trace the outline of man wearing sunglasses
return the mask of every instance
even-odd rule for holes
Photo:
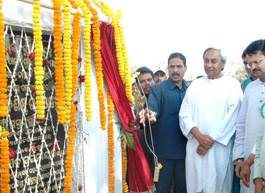
[[[258,79],[250,83],[245,90],[242,104],[237,121],[236,135],[233,152],[233,159],[236,163],[235,171],[237,176],[243,181],[240,188],[242,192],[247,193],[251,193],[255,192],[255,187],[253,183],[253,166],[255,155],[256,146],[255,148],[257,135],[261,125],[262,120],[265,114],[265,51],[265,39],[261,39],[253,42],[244,50],[245,55],[246,67],[249,68],[252,74],[259,74],[260,76]],[[261,188],[258,185],[257,188]],[[258,174],[256,177],[259,178]]]

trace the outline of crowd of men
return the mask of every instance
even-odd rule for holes
[[[265,115],[265,40],[261,39],[252,42],[243,52],[242,57],[245,68],[250,77],[241,84],[236,79],[223,74],[227,58],[222,49],[215,47],[208,47],[202,55],[206,75],[195,80],[188,86],[183,78],[187,69],[186,58],[182,53],[171,53],[168,59],[168,79],[165,71],[161,67],[153,72],[148,67],[142,67],[136,70],[139,74],[133,87],[133,95],[143,95],[148,99],[141,112],[136,112],[136,119],[131,121],[130,128],[138,130],[139,138],[152,174],[156,172],[159,162],[163,167],[159,170],[159,178],[155,182],[157,193],[265,193],[265,123],[264,119]]]

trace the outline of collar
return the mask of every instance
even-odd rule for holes
[[[189,86],[186,84],[186,82],[183,78],[182,83],[182,88],[180,89],[169,77],[168,80],[167,80],[169,84],[169,88],[171,89],[175,89],[176,87],[181,90],[184,89],[185,89]]]

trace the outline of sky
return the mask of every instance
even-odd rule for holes
[[[122,11],[123,16],[121,23],[123,27],[125,40],[130,64],[138,66],[147,66],[154,69],[157,64],[162,63],[167,64],[167,59],[170,53],[176,52],[180,52],[186,56],[188,69],[186,75],[192,74],[196,75],[200,75],[204,73],[202,55],[206,48],[212,46],[217,46],[223,48],[227,54],[229,60],[241,62],[241,55],[244,49],[253,41],[265,37],[265,25],[263,24],[265,1],[259,0],[203,0],[110,0],[102,1],[113,7],[119,7]]]

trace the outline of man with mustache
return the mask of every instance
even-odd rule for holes
[[[183,133],[188,140],[186,151],[186,173],[187,189],[188,193],[230,193],[232,188],[233,168],[233,164],[231,159],[232,153],[232,148],[235,130],[235,125],[241,102],[242,92],[239,82],[234,78],[223,75],[223,71],[226,61],[226,57],[223,53],[223,50],[215,47],[210,47],[205,50],[203,55],[204,65],[204,69],[207,76],[194,80],[189,87],[183,100],[179,115],[180,119],[180,126]]]
[[[138,130],[138,133],[139,141],[141,145],[143,150],[150,169],[151,174],[153,175],[154,172],[153,167],[153,161],[152,156],[148,150],[148,148],[146,144],[147,143],[145,139],[146,139],[145,135],[147,135],[147,133],[146,128],[147,130],[149,126],[147,125],[144,129],[143,125],[139,125],[138,112],[139,112],[138,109],[135,109],[136,117],[136,119],[131,121],[130,120],[129,127],[134,130]],[[136,70],[139,74],[136,80],[137,87],[141,94],[146,97],[147,100],[152,87],[155,83],[154,82],[154,75],[152,71],[147,67],[143,66],[144,67],[141,67]],[[145,103],[142,107],[142,108],[146,108],[146,104]]]
[[[241,87],[243,91],[244,92],[248,84],[260,77],[261,73],[259,70],[255,69],[252,71],[248,68],[246,58],[246,54],[247,53],[243,52],[242,57],[243,63],[245,67],[246,72],[250,75],[250,77],[244,80],[242,84],[241,83]]]
[[[140,122],[144,124],[145,117],[149,118],[151,124],[151,134],[153,143],[150,143],[150,146],[154,145],[154,152],[157,157],[155,164],[160,163],[162,164],[162,168],[159,173],[159,178],[156,184],[157,193],[170,193],[172,180],[174,180],[175,188],[175,192],[186,193],[185,168],[186,140],[181,131],[179,125],[179,110],[187,88],[187,85],[183,78],[187,69],[186,63],[186,59],[184,55],[176,52],[171,54],[168,59],[168,70],[169,78],[166,80],[154,85],[152,88],[148,98],[148,109],[140,113]]]
[[[244,49],[242,56],[243,63],[245,68],[245,70],[250,76],[249,78],[245,79],[241,85],[241,87],[244,94],[245,90],[249,83],[252,83],[250,82],[254,81],[261,76],[261,71],[256,68],[252,71],[250,69],[247,64],[248,64],[247,60],[246,59],[246,54]],[[233,181],[233,186],[232,193],[240,193],[240,178],[238,177],[237,176],[235,172],[237,171],[235,169]],[[238,165],[237,172],[239,172],[240,167]]]
[[[159,68],[155,70],[154,77],[155,84],[156,84],[167,79],[167,77],[166,73],[163,69],[159,67]]]
[[[141,94],[146,96],[147,99],[150,92],[151,88],[154,84],[154,75],[152,71],[148,68],[144,66],[137,69],[136,72],[140,73],[138,77],[137,76],[136,81],[139,91],[140,89]]]
[[[237,176],[242,179],[242,184],[240,188],[241,192],[248,193],[254,193],[253,174],[253,164],[255,156],[255,147],[257,135],[261,125],[262,120],[265,114],[265,110],[264,106],[265,100],[265,40],[263,39],[252,42],[244,51],[247,68],[248,67],[253,75],[254,74],[261,76],[258,79],[250,83],[245,90],[242,104],[239,115],[237,121],[236,135],[234,147],[233,152],[233,160],[236,161],[236,166],[235,171]]]

